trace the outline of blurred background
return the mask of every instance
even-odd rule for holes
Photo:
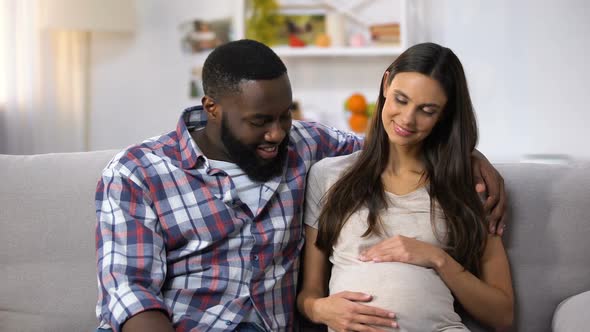
[[[201,103],[200,73],[203,61],[212,48],[227,41],[247,37],[258,39],[272,45],[288,66],[299,117],[362,133],[364,117],[370,114],[384,69],[405,49],[418,42],[432,41],[451,48],[463,62],[476,111],[480,132],[479,150],[494,162],[532,161],[557,162],[590,158],[590,113],[587,109],[590,71],[587,58],[590,47],[590,4],[583,0],[506,0],[488,1],[466,0],[217,0],[0,0],[0,154],[28,154],[118,149],[173,130],[183,109]]]

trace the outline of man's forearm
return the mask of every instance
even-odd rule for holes
[[[150,310],[148,311],[142,312],[132,317],[123,324],[122,331],[125,332],[173,332],[175,331],[169,319],[165,313],[159,310]]]

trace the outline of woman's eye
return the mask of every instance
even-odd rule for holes
[[[395,99],[396,102],[403,105],[407,104],[407,101],[402,99],[401,98],[396,96]]]
[[[436,111],[430,108],[421,108],[422,112],[429,116],[435,115]]]

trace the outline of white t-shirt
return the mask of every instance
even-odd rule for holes
[[[239,199],[248,206],[255,216],[259,206],[259,202],[261,195],[261,190],[264,183],[252,181],[246,174],[237,164],[218,160],[208,159],[210,167],[220,169],[229,175],[236,187]]]
[[[368,305],[379,307],[396,313],[396,318],[400,328],[391,331],[468,331],[453,307],[454,299],[449,289],[435,270],[405,263],[393,262],[372,263],[360,261],[358,257],[360,252],[384,239],[398,234],[408,237],[413,237],[437,246],[442,246],[435,235],[430,218],[430,199],[426,188],[422,187],[406,195],[398,195],[386,192],[390,205],[381,215],[385,233],[383,237],[373,235],[362,237],[367,228],[368,209],[364,208],[356,212],[347,220],[333,249],[333,255],[329,258],[332,265],[331,278],[329,284],[329,293],[333,294],[343,291],[353,291],[371,294],[374,298]],[[319,215],[321,211],[321,198],[358,157],[360,151],[347,156],[323,159],[312,166],[308,179],[304,220],[307,225],[317,228]],[[446,225],[441,209],[436,209],[435,225],[438,233],[444,237]]]

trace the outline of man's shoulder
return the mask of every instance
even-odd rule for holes
[[[299,120],[294,120],[291,127],[290,136],[291,140],[308,139],[314,138],[316,136],[321,135],[324,125],[315,122],[311,122]]]
[[[165,159],[175,158],[175,154],[172,150],[177,149],[176,142],[174,138],[175,132],[164,134],[146,139],[140,143],[131,145],[122,150],[113,157],[105,169],[116,170],[126,169],[127,171],[139,168],[146,168]]]
[[[338,148],[350,146],[349,150],[346,154],[352,152],[356,147],[360,147],[362,140],[360,137],[350,132],[344,131],[316,122],[301,121],[297,120],[292,122],[292,126],[290,132],[290,142],[300,148],[305,147],[312,150],[321,149],[329,151],[334,151]]]
[[[292,150],[305,159],[309,159],[313,160],[317,159],[316,155],[319,147],[323,141],[328,141],[327,137],[328,135],[324,129],[324,125],[318,123],[295,120],[292,124],[289,135],[289,145]]]
[[[294,120],[292,123],[290,135],[292,139],[312,139],[316,140],[324,136],[328,136],[335,137],[340,135],[353,137],[355,135],[321,123],[317,122],[306,121],[300,120]]]

